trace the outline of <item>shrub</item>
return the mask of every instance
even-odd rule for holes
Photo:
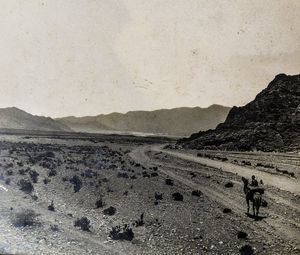
[[[96,208],[100,208],[104,206],[104,204],[102,200],[103,199],[98,199],[100,200],[97,200],[95,204],[96,206]]]
[[[48,184],[50,181],[50,180],[46,178],[43,180],[44,184]]]
[[[7,185],[10,185],[11,179],[9,178],[8,177],[5,181],[6,186]]]
[[[57,172],[56,170],[52,169],[51,169],[48,174],[49,177],[56,176]]]
[[[114,240],[121,240],[121,241],[125,240],[130,241],[134,238],[134,234],[131,228],[130,229],[126,223],[122,229],[120,226],[113,227],[111,231],[110,232],[109,237],[113,239]]]
[[[35,221],[36,216],[37,216],[33,210],[26,210],[24,211],[16,214],[14,219],[13,220],[13,225],[17,227],[21,227],[32,226],[36,224],[36,219]]]
[[[30,194],[33,190],[34,189],[33,186],[30,181],[29,181],[22,179],[21,181],[20,179],[19,186],[21,186],[20,190],[21,190],[26,193]]]
[[[113,215],[116,213],[116,208],[115,208],[111,206],[110,207],[104,210],[103,213],[106,215],[112,216]]]
[[[199,190],[193,190],[192,193],[193,197],[194,196],[200,197],[202,194],[203,193]]]
[[[58,230],[58,225],[51,225],[51,230],[54,231],[58,231],[59,229]]]
[[[70,183],[74,184],[74,192],[78,192],[81,188],[82,186],[82,182],[78,176],[76,174],[71,180],[70,178]]]
[[[158,173],[154,172],[156,173],[151,173],[151,177],[157,177],[158,175]]]
[[[48,210],[53,211],[55,211],[54,204],[53,200],[49,206],[48,205]]]
[[[167,185],[173,186],[173,181],[170,179],[166,179],[165,182],[166,186]]]
[[[33,183],[37,183],[38,178],[39,174],[34,170],[31,170],[29,173],[31,180],[32,178]]]
[[[248,234],[242,231],[238,231],[238,234],[237,235],[239,239],[246,239],[248,235]]]
[[[232,211],[232,210],[228,208],[224,208],[223,211],[223,213],[231,213]]]
[[[144,217],[144,213],[142,213],[140,217],[141,218],[135,221],[135,225],[136,227],[143,226],[145,223],[143,219]]]
[[[174,193],[173,192],[172,196],[175,201],[183,201],[183,195],[182,195],[178,192]]]
[[[231,182],[229,182],[225,184],[225,187],[228,188],[233,187],[233,183]]]
[[[90,220],[89,220],[85,217],[80,218],[82,219],[77,219],[74,224],[75,227],[80,227],[81,229],[81,230],[90,232]]]
[[[262,204],[261,202],[262,207],[267,207],[268,205],[267,201],[263,199],[262,200]]]
[[[12,170],[8,170],[7,173],[8,176],[12,176],[13,175],[13,171]]]
[[[129,177],[127,173],[120,173],[120,172],[117,174],[117,178],[129,178]]]
[[[26,173],[27,172],[23,169],[20,169],[19,172],[20,175],[25,175]]]
[[[243,245],[245,246],[241,247],[240,252],[241,255],[253,255],[254,253],[253,248],[249,245]]]
[[[158,200],[162,200],[163,198],[163,194],[159,194],[155,193],[155,199]]]

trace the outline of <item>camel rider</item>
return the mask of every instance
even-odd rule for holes
[[[254,175],[253,174],[252,179],[250,185],[250,186],[257,187],[258,185],[258,181],[256,180]]]

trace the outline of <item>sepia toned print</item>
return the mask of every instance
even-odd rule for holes
[[[0,0],[0,68],[0,254],[158,254],[300,254],[300,248],[300,50],[299,46],[300,30],[300,2],[289,0],[244,1],[162,0],[136,0],[36,1]]]

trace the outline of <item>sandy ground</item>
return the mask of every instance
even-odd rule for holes
[[[2,135],[0,141],[0,253],[25,254],[300,254],[300,196],[299,192],[300,156],[288,154],[238,153],[171,150],[165,149],[166,140],[113,136],[93,137],[51,137]],[[260,208],[260,213],[258,219],[246,214],[246,204],[241,177],[249,177],[254,174],[264,182],[260,185],[266,190],[263,198],[268,206]],[[126,226],[135,234],[132,240],[116,240],[110,234],[114,226]],[[24,215],[29,209],[36,213],[32,223],[26,226],[20,225],[20,213]],[[90,231],[84,231],[74,225],[74,221],[86,216],[90,223]],[[33,189],[29,194],[21,190],[22,179],[32,183]],[[112,206],[116,209],[114,215],[105,215],[104,210]],[[81,181],[79,189],[75,193],[74,175]],[[173,193],[179,193],[183,196],[178,202],[174,200]],[[98,208],[95,204],[101,198],[104,206]],[[53,200],[55,210],[51,211],[47,209]],[[224,187],[229,182],[233,183],[232,187]],[[245,161],[250,161],[251,165],[245,165]],[[170,179],[170,185],[166,184],[166,179]],[[38,175],[34,183],[35,171]],[[288,174],[281,172],[284,168]],[[141,222],[141,214],[145,215]]]

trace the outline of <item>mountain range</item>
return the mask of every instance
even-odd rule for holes
[[[217,127],[216,126],[225,120],[230,108],[218,105],[213,105],[207,108],[202,108],[198,107],[190,108],[186,107],[170,109],[164,109],[152,111],[131,111],[125,114],[119,113],[113,113],[105,115],[102,114],[94,117],[69,117],[54,119],[62,124],[66,125],[75,131],[82,132],[93,132],[97,133],[106,130],[129,132],[138,132],[167,135],[180,136],[187,136],[196,131],[201,130],[206,130]]]
[[[37,116],[32,115],[14,107],[0,109],[0,128],[13,129],[52,131],[83,132],[96,133],[104,133],[108,131],[117,133],[120,132],[138,132],[162,135],[179,136],[189,136],[190,134],[199,130],[207,130],[215,127],[225,120],[230,108],[218,105],[213,105],[207,108],[196,107],[192,108],[185,107],[170,109],[164,109],[153,111],[132,111],[124,114],[120,113],[102,114],[97,116],[77,117],[66,117],[53,119],[49,117]]]

